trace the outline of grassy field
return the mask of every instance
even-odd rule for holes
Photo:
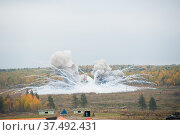
[[[101,94],[91,93],[87,93],[86,95],[88,102],[87,108],[93,113],[94,111],[95,116],[92,116],[93,119],[104,119],[127,120],[137,120],[135,119],[142,120],[147,120],[151,119],[155,120],[155,119],[159,120],[165,119],[166,116],[172,114],[173,112],[180,111],[180,87],[175,87],[177,88],[164,88],[150,89],[132,92],[112,93]],[[59,116],[61,111],[65,108],[67,110],[68,114],[64,116],[65,118],[70,119],[87,119],[81,115],[73,114],[72,101],[72,96],[74,95],[68,94],[60,94],[58,95],[51,95],[53,98],[56,105],[56,109],[55,114],[50,116]],[[151,111],[147,109],[143,110],[140,109],[138,105],[138,101],[139,97],[142,93],[143,94],[145,98],[147,105],[152,95],[155,99],[157,104],[157,110],[155,111]],[[11,113],[7,114],[0,114],[0,119],[21,118],[30,118],[47,117],[51,117],[49,116],[39,116],[38,113]],[[42,99],[42,103],[44,104],[48,97],[48,95],[41,95],[40,98]],[[75,95],[80,99],[80,93]]]

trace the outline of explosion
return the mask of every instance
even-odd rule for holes
[[[102,84],[106,83],[111,82],[119,78],[121,78],[125,75],[124,74],[122,71],[118,70],[116,70],[112,71],[112,70],[106,62],[106,61],[102,59],[102,60],[97,61],[94,65],[93,70],[91,73],[94,77],[94,82],[97,84]]]
[[[51,64],[54,66],[55,74],[58,75],[63,78],[64,81],[69,84],[76,84],[79,80],[78,68],[73,62],[71,58],[71,52],[67,50],[63,51],[58,51],[54,53],[51,57]]]
[[[27,87],[23,88],[23,90],[31,88],[31,89],[39,94],[62,94],[83,93],[90,93],[88,92],[103,93],[121,92],[126,91],[134,91],[138,89],[142,89],[142,87],[129,86],[131,85],[128,85],[132,83],[145,84],[153,84],[153,83],[146,81],[140,74],[125,76],[124,71],[131,69],[133,69],[131,67],[120,70],[112,70],[112,68],[103,59],[95,62],[91,74],[93,77],[92,79],[88,74],[83,72],[84,73],[80,75],[78,71],[79,70],[77,65],[73,62],[71,55],[71,51],[67,50],[64,51],[58,51],[54,53],[51,57],[51,64],[53,67],[53,71],[54,69],[55,76],[51,76],[51,78],[41,76],[41,78],[46,80],[45,84],[39,87]],[[56,79],[52,79],[52,77],[62,78],[60,80]]]

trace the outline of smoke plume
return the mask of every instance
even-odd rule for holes
[[[70,83],[75,83],[79,81],[78,67],[77,69],[77,67],[72,60],[71,55],[71,51],[67,50],[63,51],[58,51],[54,53],[51,57],[51,64],[54,66],[55,70],[55,74],[60,75],[63,77],[65,82]]]

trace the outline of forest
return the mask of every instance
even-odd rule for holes
[[[163,87],[180,86],[180,65],[157,65],[159,66],[153,65],[111,65],[112,70],[122,69],[129,68],[129,69],[124,72],[125,74],[126,75],[141,74],[147,81],[155,83],[157,87]],[[43,78],[59,79],[61,78],[58,78],[54,77],[54,73],[52,68],[48,67],[49,68],[34,68],[14,69],[0,69],[0,89],[10,89],[23,87],[28,86],[39,86],[45,84],[47,80]],[[79,66],[79,72],[80,74],[84,72],[85,73],[92,77],[91,73],[93,66],[91,65],[87,65],[83,66]]]

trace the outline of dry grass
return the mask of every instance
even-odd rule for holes
[[[177,88],[171,88],[161,89],[163,88],[144,90],[132,92],[114,93],[101,94],[91,93],[87,93],[86,95],[88,102],[87,108],[96,114],[93,117],[93,119],[119,119],[117,120],[123,119],[121,120],[128,119],[132,120],[135,119],[163,119],[168,115],[176,111],[180,111],[180,87],[175,87]],[[72,95],[64,94],[61,94],[57,95],[51,95],[53,98],[56,105],[56,110],[55,115],[58,116],[63,109],[67,109],[68,115],[64,116],[65,118],[70,119],[86,119],[81,115],[77,115],[73,114],[72,107]],[[152,95],[156,100],[156,101],[158,109],[155,111],[149,111],[148,109],[144,110],[140,110],[138,106],[138,99],[141,94],[143,94],[145,98],[147,105]],[[43,105],[47,99],[49,95],[41,95],[40,97],[42,100]],[[0,113],[0,117],[9,117],[9,113],[5,116],[1,115]],[[80,94],[76,94],[79,99],[81,94],[79,93]],[[36,113],[34,117],[38,117]],[[123,110],[122,107],[126,107]],[[17,116],[20,114],[14,114]],[[29,116],[33,117],[33,114]],[[43,116],[38,116],[41,117]]]

